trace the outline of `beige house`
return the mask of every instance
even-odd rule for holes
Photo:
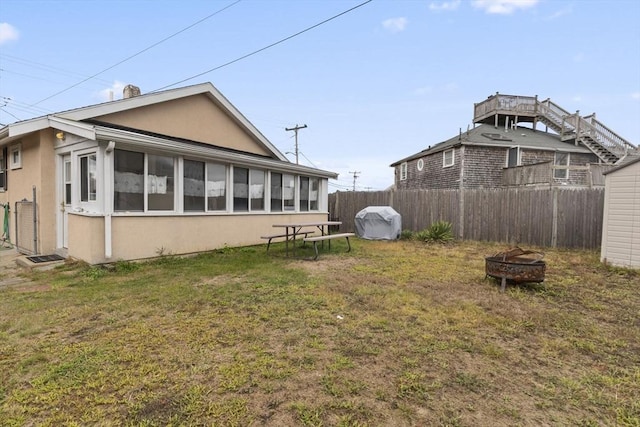
[[[66,111],[11,124],[0,129],[0,203],[10,206],[11,238],[25,254],[58,254],[83,260],[92,264],[152,257],[162,254],[186,254],[230,246],[242,246],[263,243],[259,236],[274,233],[273,224],[293,221],[315,221],[328,219],[328,178],[336,178],[337,174],[292,163],[274,146],[210,83],[142,95],[131,86],[126,87],[124,99]],[[33,215],[20,213],[24,201],[36,201]]]
[[[605,193],[601,255],[601,261],[618,266],[640,268],[640,156],[609,171],[605,175]]]

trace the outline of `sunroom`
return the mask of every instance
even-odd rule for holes
[[[291,216],[303,215],[310,221],[327,219],[328,179],[336,174],[266,157],[189,141],[179,141],[94,125],[98,140],[79,142],[70,137],[56,147],[62,173],[60,190],[61,209],[59,215],[58,248],[70,256],[94,263],[144,258],[167,254],[185,254],[229,246],[240,246],[260,243],[259,236],[268,232],[273,224],[291,220]]]

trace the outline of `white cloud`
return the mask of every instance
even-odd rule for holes
[[[119,81],[115,81],[111,87],[102,90],[98,92],[98,97],[102,102],[106,102],[114,99],[118,99],[122,98],[122,94],[125,84],[125,83]]]
[[[19,37],[19,33],[16,28],[11,25],[7,23],[0,23],[0,45],[13,40],[17,40]]]
[[[580,52],[577,52],[577,53],[573,55],[572,60],[575,62],[583,62],[585,58],[585,57],[584,53]]]
[[[430,10],[437,11],[452,11],[458,9],[459,6],[461,2],[461,0],[452,0],[450,1],[434,2],[430,3],[429,8]]]
[[[631,94],[631,98],[635,100],[640,100],[640,92],[635,92]]]
[[[578,95],[577,95],[572,98],[572,101],[577,102],[581,102],[582,100],[582,96]]]
[[[472,6],[479,9],[483,9],[486,13],[493,14],[513,14],[516,10],[529,8],[535,6],[540,0],[472,0]]]
[[[390,32],[395,33],[403,31],[406,27],[408,23],[407,19],[403,17],[396,18],[391,18],[386,20],[382,22],[383,27]]]

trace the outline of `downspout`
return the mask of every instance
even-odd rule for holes
[[[33,240],[34,254],[37,255],[39,254],[38,249],[38,222],[37,210],[36,188],[35,184],[32,188],[33,196]]]
[[[105,153],[103,166],[104,207],[104,250],[105,258],[110,259],[112,256],[112,225],[113,201],[113,179],[112,172],[113,168],[112,155],[115,145],[115,141],[110,141],[105,149]]]

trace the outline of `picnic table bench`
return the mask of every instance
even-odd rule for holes
[[[302,240],[305,242],[312,242],[314,247],[315,254],[314,261],[318,258],[319,254],[318,253],[317,242],[321,241],[334,239],[341,238],[346,238],[348,248],[347,252],[349,252],[351,249],[349,237],[355,236],[355,233],[338,233],[336,234],[327,234],[318,236],[306,237]]]
[[[266,249],[268,252],[272,239],[282,238],[286,238],[289,242],[290,241],[296,238],[293,234],[287,234],[283,233],[281,234],[277,234],[261,236],[261,239],[269,240]],[[305,238],[309,236],[307,235],[314,234],[314,233],[313,229],[308,231],[300,231],[296,233],[296,236],[302,236]]]
[[[342,223],[338,221],[316,221],[312,222],[297,222],[273,224],[273,227],[284,228],[285,233],[276,236],[280,236],[285,237],[286,255],[289,256],[289,241],[293,241],[293,253],[295,257],[296,244],[295,243],[297,236],[304,235],[305,238],[309,238],[308,235],[315,231],[320,231],[322,236],[330,234],[329,233],[328,227],[333,226],[338,226]],[[266,236],[267,239],[270,236]],[[305,243],[303,239],[303,244]]]

